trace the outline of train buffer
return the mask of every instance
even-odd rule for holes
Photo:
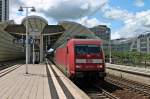
[[[89,99],[89,97],[75,85],[66,77],[53,65],[45,64],[41,64],[35,65],[29,64],[28,67],[29,74],[25,74],[25,71],[26,65],[23,65],[21,66],[1,77],[0,78],[0,99]]]

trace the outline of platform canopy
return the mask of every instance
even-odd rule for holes
[[[29,16],[24,18],[21,23],[22,24],[11,24],[6,27],[5,30],[6,31],[14,36],[18,37],[24,35],[26,35],[26,23],[28,19],[28,31],[29,35],[39,35],[48,36],[52,36],[53,39],[53,35],[56,40],[56,36],[58,38],[62,35],[65,30],[63,27],[64,26],[58,25],[48,25],[48,23],[43,17],[32,15],[34,16]]]
[[[43,18],[39,16],[27,16],[29,17],[25,17],[22,21],[22,23],[25,27],[26,25],[27,20],[28,22],[28,28],[29,32],[36,31],[42,33],[42,32],[46,25],[48,25],[48,22]]]
[[[86,27],[78,23],[69,21],[61,21],[63,22],[59,22],[59,25],[63,26],[65,28],[65,32],[61,35],[54,45],[53,48],[56,48],[64,43],[68,42],[67,41],[67,39],[74,38],[77,36],[85,36],[86,38],[93,39],[97,39],[96,35],[92,32]]]

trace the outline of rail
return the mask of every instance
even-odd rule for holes
[[[15,65],[13,66],[12,66],[0,71],[0,77],[1,77],[7,74],[12,71],[13,71],[23,65]]]
[[[113,95],[105,90],[101,87],[97,85],[94,85],[94,86],[103,92],[99,93],[99,98],[102,97],[106,96],[105,97],[107,98],[112,99],[119,99],[119,98]]]
[[[124,78],[116,79],[117,78],[113,79],[112,77],[108,77],[104,79],[106,80],[106,81],[114,84],[115,85],[126,88],[135,92],[137,92],[144,95],[145,96],[149,96],[150,98],[150,86],[141,84],[136,82],[123,79]]]

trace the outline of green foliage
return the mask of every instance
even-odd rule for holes
[[[116,51],[111,51],[111,54],[112,62],[116,64],[120,64],[135,65],[146,65],[144,66],[149,65],[150,65],[150,54],[137,52],[138,51],[122,51],[124,52]],[[105,51],[105,54],[106,62],[110,62],[107,60],[109,60],[110,52],[109,51]]]

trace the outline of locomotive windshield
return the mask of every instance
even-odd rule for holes
[[[101,51],[101,47],[98,45],[77,45],[76,44],[75,49],[76,54],[95,54],[100,52]]]

